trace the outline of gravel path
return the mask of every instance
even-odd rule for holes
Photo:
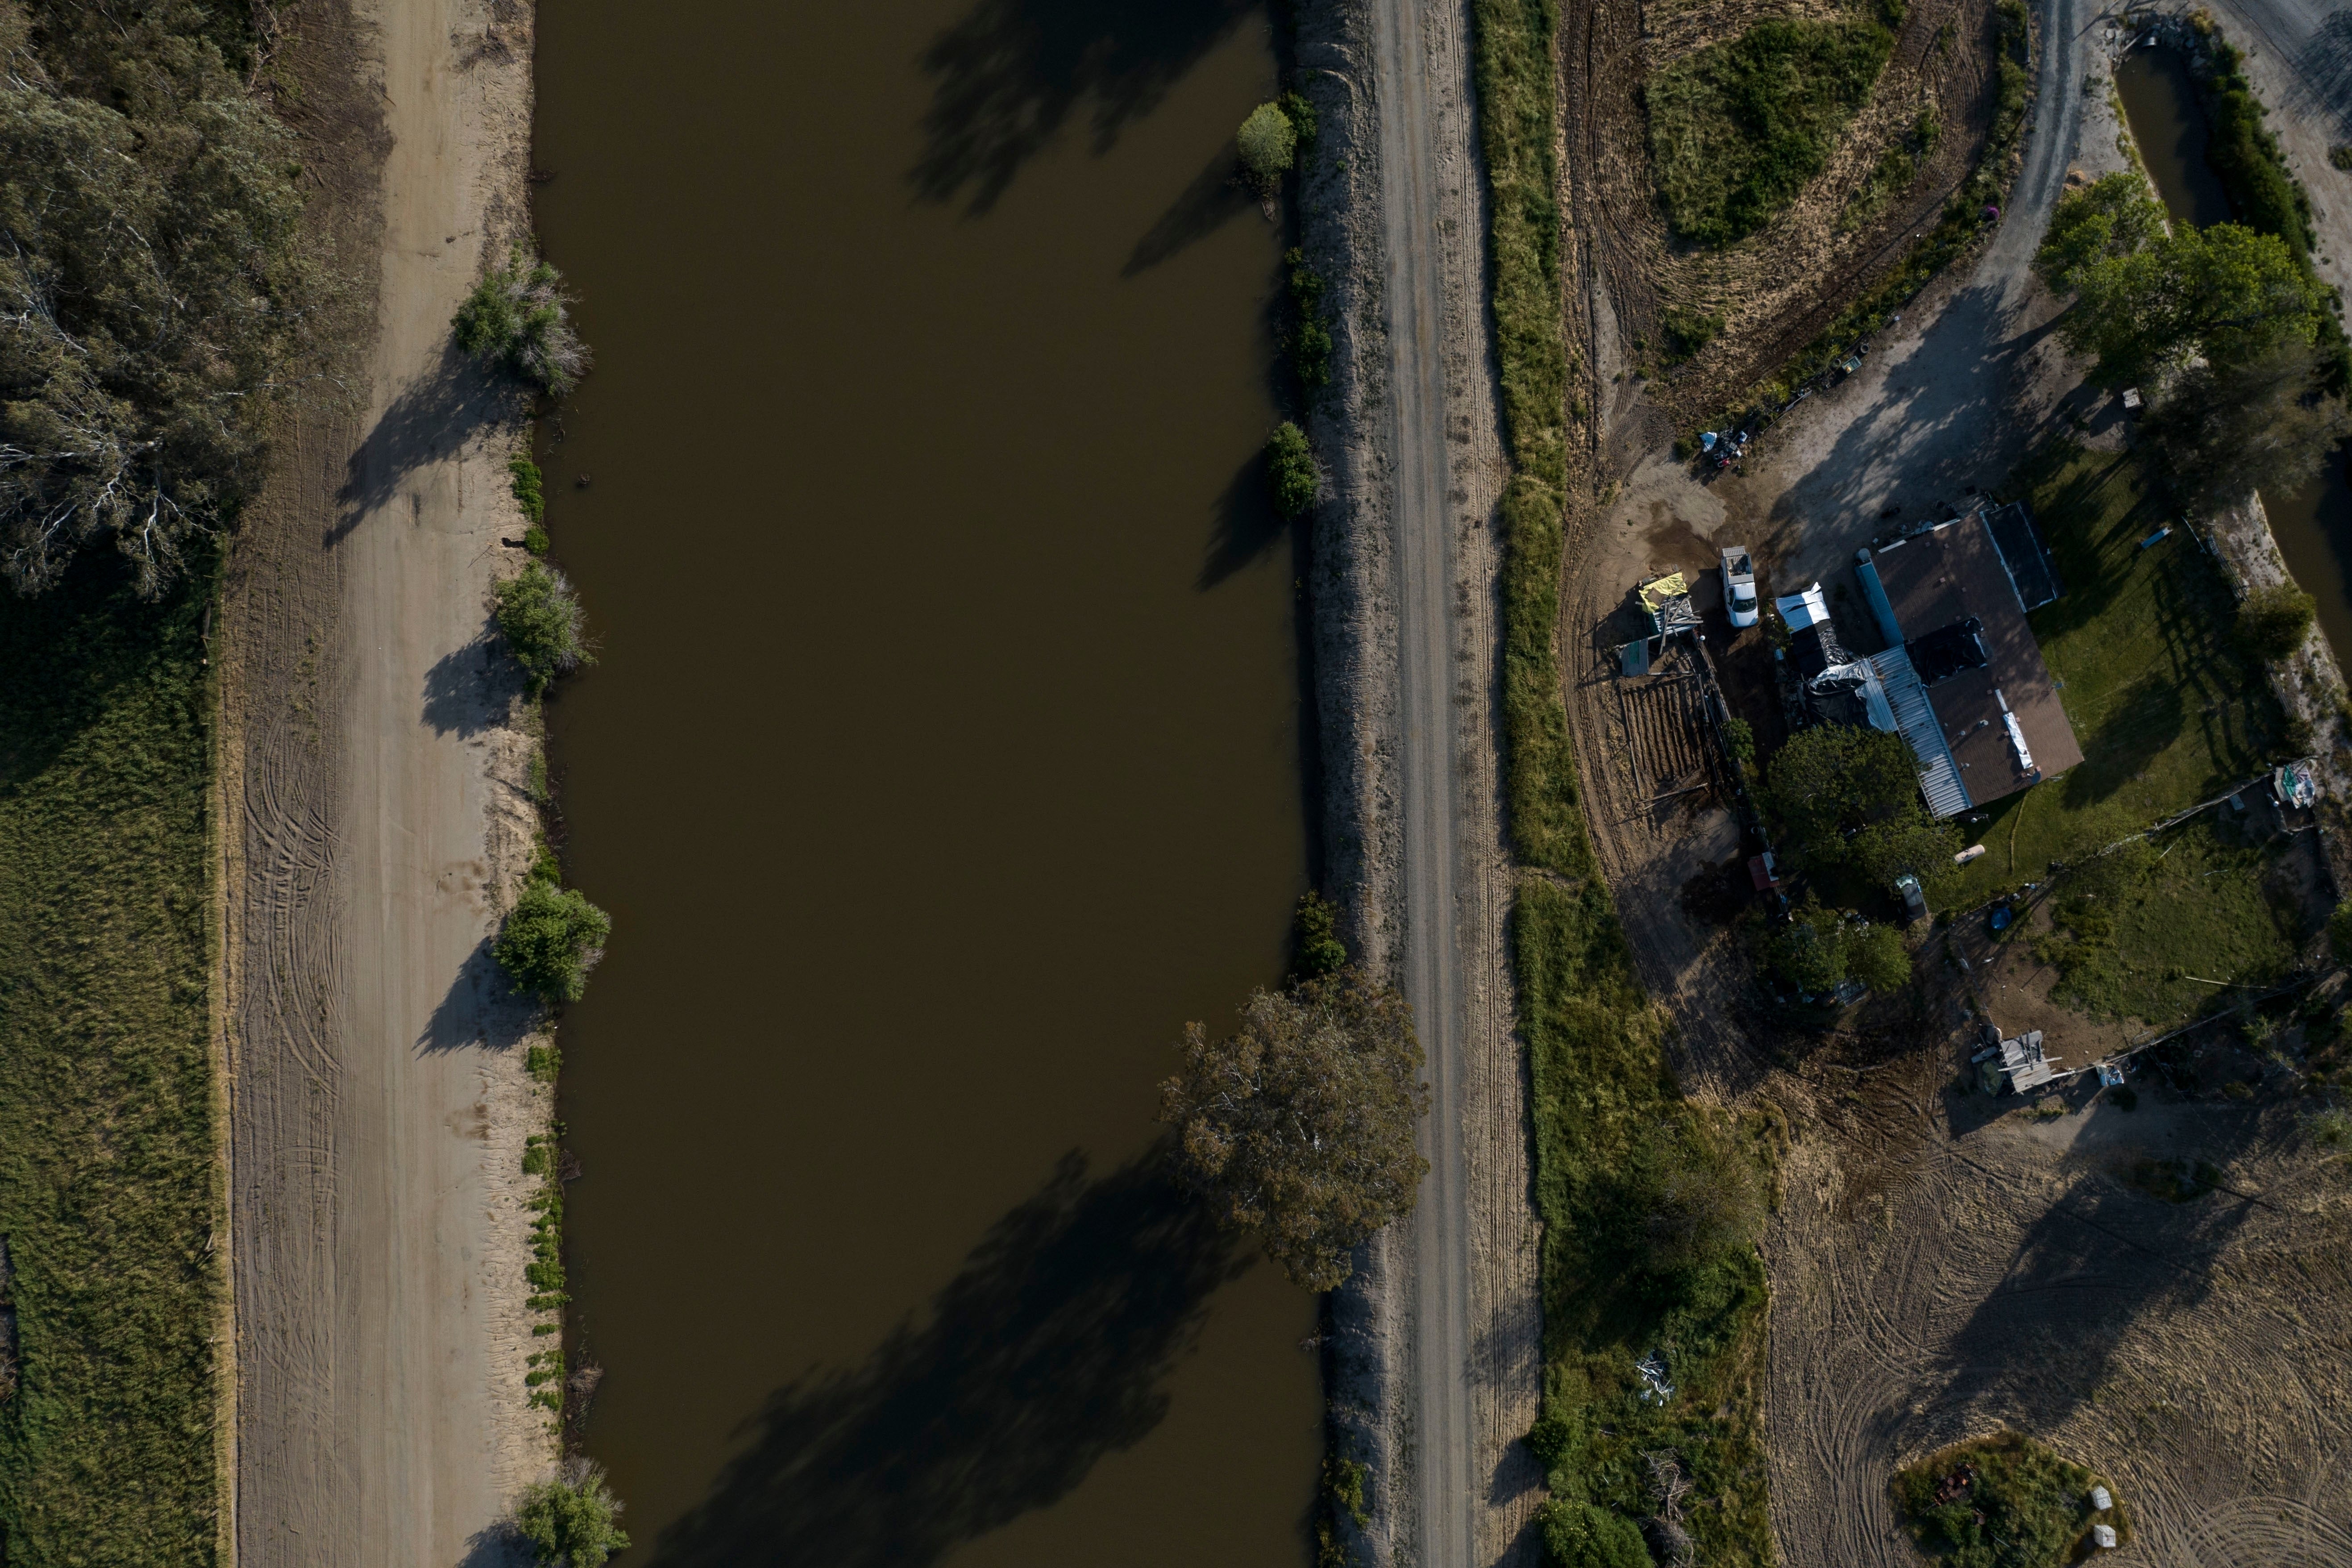
[[[507,402],[446,358],[449,317],[482,265],[523,230],[530,121],[530,34],[522,14],[484,0],[367,1],[311,19],[295,122],[325,149],[314,168],[348,268],[374,283],[373,342],[356,344],[354,408],[313,401],[289,414],[269,491],[240,539],[230,599],[229,798],[243,809],[230,916],[234,1237],[238,1322],[236,1542],[244,1563],[489,1563],[508,1554],[493,1527],[554,1454],[543,1414],[526,1403],[528,1222],[520,1164],[523,1139],[548,1113],[513,1048],[529,1020],[493,980],[485,943],[529,847],[532,819],[519,789],[527,745],[507,723],[516,682],[485,639],[488,588],[509,557],[498,537],[520,531],[503,468],[519,437]]]

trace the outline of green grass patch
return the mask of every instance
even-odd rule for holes
[[[2060,882],[2053,931],[2035,940],[2035,955],[2057,967],[2062,976],[2053,994],[2061,1004],[2095,1016],[2165,1024],[2184,1020],[2243,995],[2242,987],[2268,988],[2284,982],[2297,967],[2297,954],[2311,933],[2302,910],[2279,899],[2268,886],[2276,849],[2225,843],[2209,816],[2175,828],[2144,856],[2150,868],[2095,900],[2066,897],[2071,881]]]
[[[1835,138],[1866,100],[1891,53],[1903,9],[1898,0],[1884,0],[1879,9],[1836,19],[1783,18],[1759,23],[1734,38],[1698,50],[1652,76],[1644,93],[1655,179],[1670,222],[1679,237],[1711,247],[1733,244],[1763,226],[1825,167]]]
[[[1513,847],[1519,860],[1574,878],[1591,868],[1562,698],[1555,634],[1563,552],[1568,362],[1561,310],[1552,124],[1555,0],[1475,0],[1475,68],[1482,144],[1490,192],[1491,289],[1506,432],[1515,471],[1501,503],[1506,532],[1503,648],[1507,782]]]
[[[1761,1196],[1780,1130],[1760,1114],[1737,1121],[1682,1099],[1664,1055],[1664,1016],[1643,997],[1607,894],[1596,882],[1572,892],[1545,881],[1524,886],[1515,913],[1514,954],[1532,1070],[1538,1210],[1545,1223],[1543,1277],[1546,1370],[1542,1418],[1529,1441],[1548,1468],[1555,1511],[1595,1506],[1632,1520],[1655,1510],[1650,1453],[1670,1453],[1692,1487],[1686,1522],[1706,1563],[1730,1565],[1772,1563],[1760,1409],[1767,1293],[1762,1264],[1752,1241],[1753,1209],[1677,1248],[1677,1183],[1698,1178],[1709,1201],[1727,1189]],[[1653,1356],[1675,1391],[1661,1400],[1636,1369]]]
[[[0,1405],[0,1560],[11,1564],[215,1562],[218,1539],[220,1388],[215,1360],[225,1266],[209,1030],[206,681],[200,637],[211,573],[198,569],[157,604],[140,603],[121,562],[96,555],[39,599],[0,598],[0,1231],[11,1258],[19,1368],[16,1392]]]
[[[1903,136],[1883,153],[1869,176],[1840,213],[1840,230],[1852,233],[1876,217],[1897,193],[1908,187],[1940,138],[1941,124],[1932,104],[1921,112]]]
[[[2184,530],[2146,552],[2138,542],[2171,518],[2137,458],[2081,448],[2063,438],[2043,447],[2013,475],[2010,489],[2027,502],[2051,547],[2065,592],[2030,618],[2086,759],[2068,773],[1993,805],[1984,823],[1963,827],[1988,853],[1963,868],[1948,900],[1961,909],[2046,876],[2051,861],[2072,861],[2260,772],[2276,761],[2284,721],[2260,667],[2241,651],[2232,634],[2236,604],[2218,566]]]
[[[1493,310],[1513,476],[1505,494],[1504,698],[1509,820],[1517,859],[1581,885],[1526,879],[1513,915],[1511,941],[1531,1059],[1539,1211],[1545,1215],[1546,1389],[1542,1418],[1529,1438],[1551,1476],[1550,1534],[1564,1540],[1594,1521],[1622,1547],[1623,1521],[1650,1512],[1648,1452],[1669,1454],[1693,1489],[1692,1529],[1713,1563],[1765,1563],[1772,1561],[1759,1416],[1766,1291],[1761,1261],[1744,1232],[1769,1134],[1683,1101],[1664,1064],[1662,1014],[1643,997],[1607,891],[1594,877],[1562,700],[1556,628],[1563,554],[1569,363],[1561,311],[1553,161],[1554,0],[1474,0],[1475,62],[1490,204]],[[1644,1403],[1635,1361],[1662,1354],[1679,1392],[1668,1404]]]
[[[1914,1542],[1930,1558],[1956,1568],[2057,1568],[2091,1550],[2090,1532],[2095,1521],[2115,1528],[2119,1546],[2130,1540],[2129,1523],[2120,1504],[2104,1513],[2092,1510],[2091,1488],[2106,1484],[2095,1473],[2017,1434],[2004,1433],[1942,1451],[1895,1476],[1891,1489]]]

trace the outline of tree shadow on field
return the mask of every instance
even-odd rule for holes
[[[922,198],[942,204],[962,199],[972,216],[991,210],[1024,163],[1047,145],[1083,102],[1091,102],[1092,151],[1106,153],[1127,127],[1155,109],[1176,81],[1245,20],[1262,14],[1255,0],[981,0],[978,5],[924,48],[919,62],[934,83],[932,102],[924,118],[925,146],[908,176]]]
[[[2137,682],[2115,702],[2097,730],[2083,740],[2084,762],[2067,773],[2063,794],[2067,806],[2076,808],[2104,801],[2137,777],[2180,736],[2188,719],[2181,682],[2168,672],[2152,671]]]
[[[1043,1189],[997,1222],[925,1313],[909,1319],[856,1370],[811,1373],[774,1392],[745,1430],[751,1445],[729,1465],[709,1498],[662,1533],[649,1558],[662,1568],[715,1568],[791,1563],[795,1568],[929,1568],[960,1546],[1070,1493],[1099,1459],[1139,1443],[1167,1414],[1164,1378],[1195,1343],[1211,1295],[1248,1266],[1202,1206],[1177,1190],[1156,1156],[1147,1156],[1094,1182],[1076,1152],[1065,1156]]]
[[[2292,60],[2299,79],[2287,95],[2289,110],[2299,114],[2327,118],[2339,138],[2352,138],[2352,8],[2342,8],[2324,18],[2314,34],[2294,54]]]
[[[1209,237],[1234,217],[1258,210],[1258,201],[1239,175],[1238,147],[1229,139],[1137,244],[1120,275],[1129,279],[1168,260],[1189,247]]]
[[[1243,463],[1215,502],[1215,525],[1196,584],[1198,591],[1208,592],[1268,556],[1291,531],[1276,510],[1268,491],[1265,458],[1255,451]]]
[[[2083,1169],[2062,1196],[2026,1227],[2000,1279],[1944,1348],[1945,1410],[2021,1422],[2035,1431],[2055,1431],[2102,1384],[2130,1327],[2153,1312],[2194,1310],[2209,1295],[2223,1256],[2252,1214],[2253,1205],[2225,1192],[2210,1192],[2190,1204],[2174,1205],[2127,1186],[2111,1176]],[[2215,1118],[2199,1152],[2224,1164],[2252,1141],[2256,1117]]]
[[[536,1002],[517,993],[494,955],[495,932],[485,933],[463,963],[415,1044],[418,1050],[437,1053],[476,1047],[492,1049],[509,1049],[528,1035],[538,1010]]]
[[[493,378],[459,351],[453,338],[446,342],[437,364],[402,388],[349,460],[345,482],[338,496],[339,514],[321,542],[331,548],[353,531],[368,516],[393,502],[412,471],[457,452],[478,427],[512,410],[520,395],[512,384]]]

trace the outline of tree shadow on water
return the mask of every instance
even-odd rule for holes
[[[1083,1155],[1066,1154],[1042,1190],[999,1220],[919,1321],[901,1325],[858,1369],[810,1374],[776,1391],[742,1433],[751,1440],[704,1501],[661,1534],[649,1560],[666,1568],[791,1563],[797,1568],[927,1568],[961,1545],[1069,1494],[1099,1459],[1139,1443],[1167,1414],[1166,1376],[1195,1343],[1212,1294],[1248,1267],[1234,1243],[1150,1155],[1090,1182]]]
[[[1160,264],[1217,231],[1234,217],[1255,211],[1260,202],[1240,176],[1238,147],[1230,140],[1217,151],[1181,195],[1139,240],[1121,271],[1122,278],[1132,278]]]
[[[1276,510],[1268,490],[1265,458],[1255,451],[1242,464],[1215,502],[1216,525],[1195,587],[1207,592],[1268,556],[1292,530]]]
[[[1177,80],[1245,19],[1262,14],[1255,0],[983,0],[924,49],[919,64],[934,83],[932,102],[924,118],[925,145],[909,176],[920,196],[940,204],[966,198],[974,215],[992,209],[1024,163],[1049,142],[1083,101],[1091,100],[1092,144],[1097,153],[1107,151],[1128,125],[1153,110]]]

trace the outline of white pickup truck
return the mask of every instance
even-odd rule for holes
[[[1726,606],[1733,626],[1742,628],[1755,626],[1760,617],[1751,554],[1746,547],[1734,545],[1722,550],[1721,556]]]

